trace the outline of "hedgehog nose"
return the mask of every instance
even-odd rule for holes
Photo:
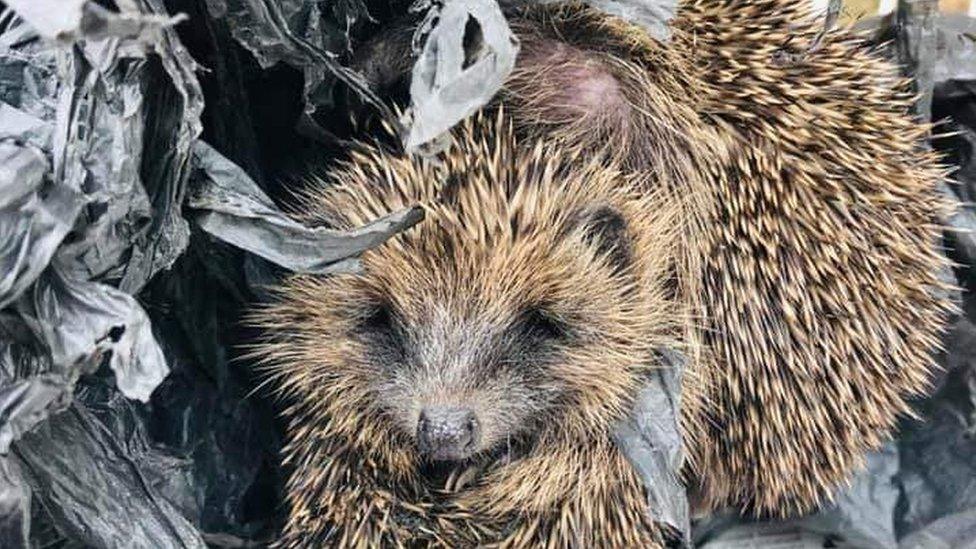
[[[477,446],[479,433],[479,427],[477,419],[473,411],[467,408],[440,406],[433,406],[422,409],[417,428],[417,440],[420,451],[435,460],[446,461],[460,460],[473,454]]]

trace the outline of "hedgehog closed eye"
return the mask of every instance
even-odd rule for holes
[[[388,333],[394,331],[394,323],[393,314],[388,304],[378,304],[371,309],[368,314],[360,323],[361,328],[365,331],[377,333]]]
[[[567,339],[571,335],[569,325],[562,321],[556,318],[550,313],[540,308],[531,308],[522,313],[518,325],[522,332],[532,338],[537,340],[556,341],[562,341]]]
[[[402,356],[404,347],[404,335],[402,322],[389,304],[382,303],[374,306],[357,322],[355,329],[368,343],[375,353],[387,353],[387,359],[393,362]]]

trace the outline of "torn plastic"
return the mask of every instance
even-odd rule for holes
[[[946,375],[940,382],[932,399],[920,405],[921,420],[908,423],[900,442],[903,457],[899,478],[904,494],[904,512],[899,518],[898,529],[903,536],[927,527],[943,517],[976,510],[976,463],[972,460],[976,452],[976,351],[976,328],[969,320],[960,320],[951,330],[945,359]]]
[[[900,494],[895,479],[899,466],[899,454],[897,446],[889,444],[882,449],[867,456],[865,467],[855,473],[848,486],[840,489],[832,502],[813,515],[798,522],[804,529],[843,541],[846,545],[866,549],[886,549],[897,545],[894,519]]]
[[[132,296],[153,274],[170,265],[185,246],[186,223],[171,216],[179,207],[185,182],[185,151],[198,131],[199,102],[185,84],[195,82],[186,52],[163,45],[167,39],[160,25],[142,26],[143,21],[165,21],[144,4],[146,19],[135,13],[101,20],[89,16],[109,12],[78,3],[83,17],[72,22],[73,4],[10,2],[23,9],[31,24],[5,13],[0,43],[0,212],[0,358],[0,451],[3,471],[0,487],[4,546],[27,547],[33,526],[54,523],[61,533],[94,546],[193,546],[194,531],[186,525],[179,544],[166,542],[166,532],[179,517],[153,517],[153,499],[138,492],[142,480],[130,461],[131,453],[116,446],[121,435],[74,430],[53,434],[73,412],[66,412],[79,378],[105,365],[114,373],[117,395],[146,400],[169,371],[145,313]],[[54,32],[61,43],[38,38],[34,29]],[[111,461],[130,470],[128,475],[109,471]],[[33,516],[38,500],[51,519]],[[160,155],[160,159],[143,158],[144,150]],[[89,39],[77,45],[68,42],[84,35]]]
[[[518,42],[495,0],[450,0],[442,6],[431,6],[426,16],[427,23],[437,22],[431,27],[422,24],[417,31],[425,35],[423,48],[414,65],[410,88],[411,106],[403,119],[405,127],[404,146],[407,151],[414,151],[423,144],[433,141],[466,117],[474,113],[494,96],[514,67],[518,48]]]
[[[660,40],[666,40],[670,38],[670,28],[667,23],[673,18],[677,8],[678,0],[587,0],[587,3],[610,14],[618,16],[628,21],[641,25],[651,36]]]
[[[50,166],[43,154],[35,148],[18,146],[9,141],[0,141],[0,309],[4,308],[20,296],[23,291],[38,278],[74,224],[83,204],[82,195],[69,187],[45,184]],[[30,130],[35,127],[30,121],[32,117],[6,105],[6,113],[16,112],[17,121],[25,121],[26,125],[7,126],[25,141],[38,134]]]
[[[304,114],[298,125],[313,135],[330,133],[311,116],[318,108],[333,103],[332,86],[335,79],[344,82],[362,99],[380,112],[387,121],[395,122],[396,118],[386,103],[373,92],[362,76],[339,62],[339,54],[350,47],[350,30],[357,23],[371,19],[363,2],[356,0],[333,3],[329,13],[323,12],[321,3],[296,0],[204,0],[211,18],[226,21],[234,38],[248,50],[266,70],[280,61],[302,71],[304,78]],[[337,23],[343,27],[333,28]]]
[[[0,256],[0,308],[16,303],[16,316],[5,314],[4,333],[32,334],[32,341],[18,341],[12,336],[3,343],[0,407],[4,412],[0,430],[0,452],[5,453],[12,441],[53,412],[65,406],[78,375],[94,370],[105,355],[117,373],[120,386],[129,396],[145,400],[167,371],[144,316],[135,301],[108,286],[87,282],[65,250],[71,246],[62,246],[70,236],[75,250],[84,250],[86,240],[79,235],[90,216],[100,180],[120,183],[113,177],[100,178],[87,170],[98,171],[96,162],[82,164],[81,155],[69,158],[85,140],[81,138],[69,144],[54,137],[57,132],[68,132],[81,118],[71,116],[72,100],[85,94],[60,79],[92,72],[67,50],[35,39],[27,25],[13,23],[0,38],[0,74],[11,78],[0,94],[4,140],[0,145],[3,160],[0,170],[0,234],[3,238]],[[86,138],[92,140],[103,137],[96,127],[85,129]],[[61,266],[57,272],[48,266],[53,260]],[[74,181],[65,176],[69,171],[79,176]],[[87,206],[89,215],[82,221],[80,214]],[[87,80],[94,85],[97,76]],[[100,153],[102,163],[108,154]]]
[[[669,39],[671,33],[669,23],[676,13],[678,5],[678,0],[585,0],[585,3],[600,10],[641,26],[652,37],[664,41]],[[502,7],[514,6],[520,6],[543,3],[558,3],[564,0],[501,0]]]
[[[25,435],[16,445],[13,454],[20,463],[35,497],[39,499],[48,517],[68,539],[91,547],[176,548],[205,548],[205,544],[195,527],[168,501],[159,493],[157,486],[170,475],[177,462],[161,454],[150,445],[140,417],[133,405],[110,387],[96,384],[79,388],[76,402],[66,411],[49,418],[42,427]]]
[[[78,85],[59,89],[58,129],[54,145],[54,175],[68,187],[84,190],[88,204],[82,225],[75,228],[75,238],[59,251],[59,257],[82,277],[110,282],[128,293],[136,293],[156,272],[169,267],[187,245],[189,230],[186,222],[180,215],[181,201],[185,192],[190,144],[200,132],[199,116],[202,106],[199,87],[193,74],[194,67],[185,51],[179,48],[150,58],[155,46],[132,40],[111,39],[84,42],[84,46],[61,50],[61,59]],[[160,41],[166,40],[168,30],[159,36]]]
[[[695,524],[695,541],[703,549],[741,549],[752,548],[771,549],[836,547],[852,549],[886,549],[898,546],[894,521],[901,494],[895,476],[899,470],[898,447],[892,443],[866,456],[866,465],[852,476],[849,485],[838,488],[832,501],[808,516],[789,520],[758,521],[728,513],[710,517]]]
[[[194,147],[193,162],[203,172],[194,179],[194,184],[187,201],[187,206],[203,211],[194,219],[199,226],[212,235],[294,272],[320,274],[356,268],[357,263],[346,259],[382,243],[394,234],[411,226],[423,218],[421,208],[410,208],[388,215],[350,232],[343,232],[321,227],[306,227],[283,214],[245,172],[200,140]]]
[[[0,540],[5,541],[5,546],[14,549],[26,548],[30,546],[31,514],[32,495],[20,467],[14,458],[7,456],[0,456]]]
[[[60,267],[51,267],[16,304],[15,309],[38,341],[42,343],[54,363],[64,369],[77,369],[83,373],[93,372],[105,360],[115,373],[117,386],[125,396],[147,402],[150,395],[169,371],[161,350],[153,337],[149,320],[143,310],[131,296],[110,286],[78,279],[61,271]]]
[[[7,4],[29,23],[41,36],[70,43],[83,39],[99,39],[112,36],[119,37],[135,37],[142,41],[151,41],[150,34],[178,22],[180,18],[136,11],[116,13],[88,0],[6,0]]]
[[[41,377],[26,385],[20,382],[16,408],[28,421],[12,416],[0,431],[12,437],[59,400],[81,373],[93,371],[104,358],[116,373],[120,389],[129,397],[145,400],[168,371],[144,313],[133,298],[112,286],[134,293],[159,269],[166,268],[185,247],[186,223],[173,219],[172,210],[178,210],[185,173],[165,164],[158,172],[148,169],[161,163],[141,159],[144,148],[161,153],[187,146],[198,130],[194,109],[184,109],[185,103],[170,102],[176,117],[151,111],[153,104],[144,97],[144,87],[155,83],[162,88],[167,67],[180,77],[192,79],[192,67],[185,66],[186,52],[160,54],[162,70],[147,58],[164,36],[140,34],[124,39],[89,40],[77,46],[53,44],[33,36],[28,23],[14,21],[0,39],[3,75],[12,77],[2,96],[5,143],[0,144],[5,160],[2,174],[3,205],[9,212],[0,219],[0,229],[6,237],[2,250],[3,282],[0,288],[0,307],[17,301],[14,309],[52,361],[50,374],[61,378]],[[165,136],[147,131],[143,120],[150,114],[159,114],[153,124],[167,132]],[[61,13],[31,11],[33,21],[57,19]],[[184,89],[183,98],[195,94]]]
[[[939,519],[922,529],[914,532],[902,540],[898,545],[898,549],[954,549],[976,546],[976,509],[949,515]]]
[[[654,521],[665,525],[689,546],[691,542],[689,500],[680,474],[685,460],[683,441],[678,420],[681,407],[681,382],[686,359],[674,350],[661,350],[662,367],[653,372],[637,397],[636,404],[629,421],[619,424],[615,431],[615,440],[641,477],[647,494],[650,512]]]

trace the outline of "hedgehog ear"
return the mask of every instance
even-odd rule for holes
[[[583,209],[571,219],[569,230],[580,229],[586,241],[596,246],[599,253],[606,256],[615,273],[619,273],[632,263],[633,253],[629,235],[627,222],[619,211],[610,206],[603,205]]]

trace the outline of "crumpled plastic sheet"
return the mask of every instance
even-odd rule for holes
[[[97,39],[109,37],[136,37],[144,41],[152,40],[151,34],[163,27],[171,25],[179,20],[162,14],[142,13],[133,4],[130,11],[114,12],[87,0],[6,0],[6,3],[31,24],[34,29],[43,36],[67,42],[73,42],[80,39]]]
[[[187,206],[204,211],[194,219],[202,229],[223,240],[294,272],[318,274],[357,269],[358,261],[354,258],[345,260],[364,250],[377,246],[394,234],[413,225],[424,216],[419,207],[402,210],[381,218],[353,231],[343,232],[321,227],[306,227],[283,214],[245,172],[202,141],[197,141],[193,151],[193,163],[203,172],[187,198]]]
[[[31,511],[32,495],[20,467],[15,459],[9,456],[0,456],[0,540],[4,541],[6,546],[15,547],[28,547],[31,524]]]
[[[668,24],[677,10],[678,0],[584,0],[586,4],[641,26],[653,37],[659,40],[666,40],[670,38],[670,28]],[[504,7],[543,3],[556,3],[562,0],[501,0],[500,4]]]
[[[904,513],[899,517],[897,528],[903,536],[925,529],[938,531],[933,527],[942,519],[976,510],[976,436],[976,339],[976,327],[970,321],[963,319],[957,322],[950,333],[945,363],[947,375],[940,380],[933,398],[919,406],[921,421],[909,424],[900,440],[902,463],[899,479],[905,493]]]
[[[29,348],[5,340],[3,359],[19,362],[3,364],[0,407],[6,413],[0,426],[0,452],[6,452],[12,440],[54,411],[64,407],[77,376],[95,369],[105,359],[118,374],[119,387],[129,396],[145,400],[168,370],[149,328],[148,319],[131,297],[112,287],[91,281],[79,257],[99,258],[109,245],[121,249],[130,243],[108,237],[119,229],[123,220],[139,221],[131,212],[149,201],[127,200],[138,184],[134,174],[141,151],[123,148],[142,145],[140,110],[133,108],[126,118],[110,115],[111,107],[97,104],[95,86],[108,86],[118,72],[105,62],[98,71],[93,66],[117,54],[93,44],[79,51],[50,45],[34,39],[28,24],[15,24],[0,37],[0,64],[5,81],[0,93],[3,134],[0,150],[4,160],[0,173],[0,235],[4,236],[0,251],[0,307],[12,305],[23,332],[30,332],[40,345]],[[140,81],[132,82],[134,93],[124,94],[133,107],[138,107]],[[101,170],[112,161],[130,166],[124,170]],[[120,191],[120,199],[107,206],[112,189]],[[123,134],[130,119],[135,140]],[[38,368],[21,368],[22,364],[44,365]],[[107,47],[116,40],[106,39],[100,46]]]
[[[733,549],[758,548],[780,549],[825,547],[828,541],[839,547],[865,549],[889,549],[898,545],[894,521],[900,493],[896,476],[899,468],[899,451],[895,443],[889,443],[880,450],[867,455],[865,467],[854,474],[848,486],[837,489],[833,500],[811,515],[791,520],[769,521],[754,521],[731,514],[721,514],[698,521],[694,526],[696,544],[703,549]]]
[[[976,546],[976,508],[971,510],[953,514],[941,518],[922,529],[914,532],[902,540],[898,545],[899,549],[952,549],[972,547]]]
[[[411,105],[404,118],[407,127],[404,137],[406,151],[412,151],[442,135],[457,123],[475,112],[494,96],[515,66],[518,44],[496,0],[452,0],[441,6],[436,5],[429,6],[424,22],[417,30],[421,34],[415,38],[423,41],[423,46],[414,65],[410,87]]]
[[[59,266],[51,266],[18,302],[15,307],[22,320],[44,346],[53,363],[66,369],[82,365],[82,373],[94,369],[104,360],[114,372],[119,390],[128,397],[147,402],[151,393],[167,374],[168,369],[161,350],[154,339],[148,317],[133,297],[111,286],[78,279],[62,272]]]
[[[690,544],[691,536],[690,514],[688,497],[680,475],[685,462],[683,441],[678,420],[681,407],[680,403],[682,378],[686,360],[678,351],[663,348],[660,352],[662,360],[661,368],[655,371],[639,393],[629,421],[619,424],[615,431],[615,440],[641,477],[647,492],[650,512],[654,520],[667,526],[686,544]]]
[[[396,118],[392,111],[370,88],[361,75],[339,63],[337,53],[349,48],[349,31],[355,24],[371,19],[362,0],[348,0],[332,3],[329,13],[323,13],[323,3],[300,0],[204,0],[211,18],[226,21],[234,38],[252,54],[263,68],[267,69],[281,61],[302,71],[304,78],[304,115],[297,125],[310,134],[330,134],[312,116],[319,107],[332,104],[332,85],[336,78],[348,85],[358,96],[380,112],[387,121],[395,122]],[[327,28],[330,20],[341,20],[345,26],[340,32]]]
[[[4,275],[0,282],[0,308],[6,307],[40,276],[64,238],[72,228],[83,204],[82,194],[66,186],[55,186],[49,189],[43,189],[49,164],[41,151],[29,146],[20,146],[9,141],[0,141],[0,228],[0,272]],[[5,104],[0,116],[7,114],[18,122],[32,117]],[[28,128],[18,126],[13,129],[29,132]],[[7,119],[0,117],[0,124]]]
[[[894,521],[899,495],[899,491],[895,478],[899,468],[899,452],[896,444],[890,443],[879,451],[868,454],[866,466],[855,474],[847,488],[841,489],[833,501],[815,514],[800,521],[800,526],[807,530],[842,539],[849,545],[866,549],[883,549],[897,546]]]
[[[142,158],[143,148],[179,157],[199,130],[193,121],[202,105],[184,109],[192,95],[179,79],[195,82],[186,52],[162,46],[151,61],[148,56],[167,39],[155,35],[151,44],[146,36],[163,31],[157,26],[143,27],[136,16],[119,26],[83,15],[77,28],[68,29],[72,6],[66,3],[64,12],[45,2],[32,4],[24,12],[37,26],[7,16],[0,42],[0,119],[3,128],[0,145],[5,160],[0,171],[0,232],[5,237],[0,252],[0,306],[4,307],[0,364],[0,453],[4,462],[0,505],[12,519],[4,524],[4,546],[27,546],[32,493],[52,514],[98,513],[111,522],[99,522],[90,516],[76,522],[77,538],[97,546],[109,546],[108,537],[131,534],[125,520],[114,520],[105,503],[114,500],[117,511],[136,515],[141,504],[133,478],[100,486],[94,472],[77,478],[92,482],[75,486],[75,501],[46,499],[71,472],[82,473],[84,459],[100,461],[100,456],[72,434],[70,444],[35,431],[42,421],[69,406],[77,379],[106,365],[113,371],[116,385],[124,395],[145,401],[169,370],[143,310],[129,292],[137,291],[154,273],[170,265],[185,245],[187,225],[170,211],[179,204],[186,171],[179,165]],[[20,469],[11,464],[15,454],[33,446],[45,457],[67,460],[42,475],[39,460],[22,459]],[[37,38],[33,32],[56,32],[64,40],[86,33],[82,21],[92,24],[102,37],[76,45]],[[182,102],[156,90],[180,81]],[[169,102],[166,112],[155,110],[154,99]],[[144,123],[148,117],[160,133],[153,133]],[[144,516],[146,528],[154,528],[150,517]],[[153,89],[154,97],[146,98],[145,90]]]
[[[99,547],[203,547],[202,536],[186,517],[227,530],[227,518],[243,516],[232,503],[257,484],[253,476],[235,481],[242,469],[260,464],[260,448],[273,449],[273,441],[247,451],[233,444],[209,445],[213,432],[189,431],[185,443],[214,452],[192,463],[206,463],[200,471],[157,475],[174,505],[162,500],[146,486],[146,475],[173,460],[149,446],[143,414],[132,414],[124,396],[146,401],[170,369],[143,307],[133,298],[155,275],[171,267],[189,244],[190,226],[183,210],[191,164],[191,146],[198,138],[203,101],[192,58],[168,27],[180,19],[167,15],[160,0],[119,0],[120,14],[88,2],[32,2],[7,2],[22,11],[27,23],[5,12],[0,19],[0,275],[0,546],[27,546],[32,513],[64,539]],[[418,211],[407,210],[350,234],[291,226],[249,178],[239,178],[208,189],[211,179],[195,181],[196,196],[210,197],[216,216],[232,221],[242,211],[229,208],[222,198],[251,200],[244,221],[217,233],[233,241],[235,235],[260,233],[269,219],[278,241],[262,240],[260,246],[277,247],[286,267],[316,272],[350,263],[345,260],[418,219]],[[110,376],[111,382],[85,405],[71,402],[80,378],[96,372]],[[233,435],[234,421],[254,415],[213,413],[204,427]],[[190,394],[202,389],[217,394],[235,384],[223,379],[216,388],[199,378]],[[208,477],[225,465],[234,465],[220,487]],[[302,250],[282,237],[284,228],[306,238]],[[172,399],[192,418],[203,404]],[[231,395],[246,410],[244,389],[220,396],[221,407]],[[235,537],[217,532],[217,543],[236,543]],[[193,216],[206,216],[205,204],[194,203]],[[125,437],[136,437],[139,445],[120,444]],[[133,425],[123,431],[114,428],[123,420]],[[214,153],[200,170],[220,160]],[[233,461],[236,454],[249,457],[248,463]],[[224,173],[240,176],[223,161]],[[85,413],[86,408],[99,408],[101,416]],[[295,265],[302,252],[309,265]],[[331,245],[327,250],[311,250],[316,245]]]
[[[180,462],[174,459],[162,459],[150,445],[139,414],[133,405],[112,388],[96,383],[80,387],[75,401],[66,412],[51,417],[42,427],[23,436],[11,454],[49,518],[68,539],[93,547],[171,548],[202,548],[206,546],[197,529],[160,493],[158,486],[180,468]]]

